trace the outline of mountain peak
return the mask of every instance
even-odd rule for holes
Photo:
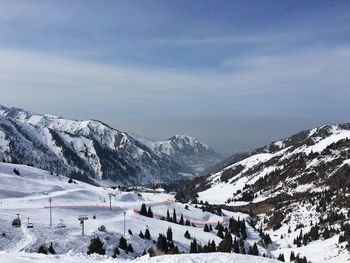
[[[117,130],[97,120],[87,120],[83,121],[66,119],[52,114],[39,114],[21,109],[0,106],[0,116],[2,120],[0,124],[0,158],[10,161],[16,160],[26,164],[32,164],[37,167],[47,169],[88,181],[106,181],[124,184],[145,184],[157,182],[171,181],[179,179],[187,178],[189,174],[193,176],[197,174],[193,166],[203,166],[203,162],[197,155],[210,147],[188,136],[175,136],[170,140],[163,142],[153,142],[146,140],[141,140],[126,133]],[[162,150],[169,147],[170,152]],[[206,168],[211,163],[204,163]],[[186,161],[181,157],[186,157]]]

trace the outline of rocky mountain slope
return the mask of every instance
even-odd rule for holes
[[[216,152],[211,148],[207,145],[191,137],[183,135],[176,135],[166,140],[162,141],[158,141],[142,140],[142,142],[157,153],[161,155],[166,155],[181,165],[186,167],[190,167],[195,174],[200,175],[207,169],[212,166],[213,166],[222,160],[223,156]]]
[[[348,173],[350,161],[350,124],[345,124],[341,125],[327,125],[299,133],[283,140],[278,141],[258,149],[251,153],[247,157],[228,166],[216,173],[199,181],[195,187],[199,195],[200,199],[218,203],[229,203],[234,200],[239,200],[249,202],[260,202],[269,198],[281,195],[293,195],[299,193],[304,193],[310,191],[321,191],[327,188],[334,188],[338,189],[347,187],[350,182],[345,175]],[[220,191],[220,195],[216,194]]]
[[[326,125],[302,132],[285,139],[273,143],[249,153],[246,157],[231,164],[208,177],[196,178],[190,191],[195,201],[219,204],[222,208],[245,212],[255,215],[256,227],[270,234],[273,245],[279,247],[279,252],[289,257],[292,251],[304,255],[313,262],[345,262],[350,248],[350,124]]]
[[[203,163],[198,161],[199,146],[202,146],[200,153],[217,156],[209,147],[189,137],[181,136],[184,140],[192,141],[192,144],[179,144],[175,141],[171,141],[172,148],[168,152],[161,147],[164,142],[149,142],[135,138],[124,132],[116,130],[101,122],[93,120],[81,121],[65,119],[54,115],[43,115],[15,108],[0,106],[0,158],[10,162],[18,162],[31,165],[86,181],[123,184],[143,184],[172,181],[195,176],[197,172],[192,168]],[[184,153],[185,148],[188,162],[183,162],[180,156]],[[155,145],[158,147],[149,147]]]

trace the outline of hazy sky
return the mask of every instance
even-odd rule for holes
[[[0,104],[19,107],[43,113],[52,113],[70,118],[83,119],[99,119],[118,129],[154,139],[167,138],[174,134],[188,134],[204,141],[222,153],[229,153],[250,149],[291,134],[303,129],[330,122],[350,122],[350,1],[259,1],[222,1],[169,0],[119,1],[58,0],[54,1],[0,1]]]

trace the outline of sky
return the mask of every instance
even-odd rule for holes
[[[308,128],[327,123],[350,122],[350,1],[292,1],[268,0],[264,1],[212,0],[183,0],[97,1],[81,0],[69,1],[0,0],[0,104],[18,107],[42,113],[51,113],[68,118],[81,119],[98,119],[117,129],[152,139],[165,139],[175,134],[184,134],[192,136],[208,144],[218,151],[225,154],[250,150]]]

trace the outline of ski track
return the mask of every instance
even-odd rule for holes
[[[19,240],[17,244],[11,249],[10,248],[9,252],[19,252],[24,251],[36,242],[37,239],[36,238],[34,234],[24,225],[22,225],[21,228],[21,230],[24,236],[24,238]]]

